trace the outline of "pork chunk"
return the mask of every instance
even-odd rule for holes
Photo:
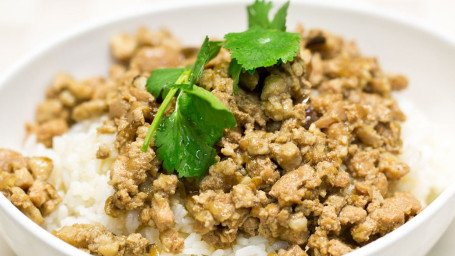
[[[161,193],[155,193],[152,200],[152,217],[154,222],[160,231],[164,231],[173,226],[174,222],[174,215],[170,207],[169,202],[167,197],[162,195]]]
[[[50,174],[53,168],[52,160],[45,157],[24,157],[20,154],[11,150],[0,149],[0,190],[15,206],[36,223],[40,225],[44,222],[44,217],[48,215],[56,209],[61,199],[53,185],[46,181]]]
[[[281,167],[287,171],[291,171],[299,166],[302,160],[302,157],[299,148],[292,142],[288,142],[284,144],[274,144],[271,146],[272,150],[272,155],[276,160]]]
[[[294,246],[290,246],[287,250],[279,250],[278,255],[279,256],[307,256],[307,253],[298,245],[292,245]]]
[[[315,173],[314,169],[307,165],[304,165],[295,170],[288,173],[281,177],[273,186],[269,194],[277,198],[280,205],[287,205],[300,202],[305,196],[308,189],[312,189],[320,185],[321,181]]]
[[[127,256],[143,255],[148,252],[150,245],[147,239],[136,233],[125,236],[117,236],[110,232],[102,225],[79,224],[75,224],[71,226],[65,226],[59,230],[53,231],[53,234],[64,241],[78,248],[86,250],[92,254],[106,256],[120,256],[124,255]]]
[[[165,231],[160,233],[160,239],[163,245],[163,249],[167,252],[173,253],[176,254],[183,251],[184,245],[184,239],[180,237],[176,229],[168,229]]]
[[[44,144],[45,146],[50,147],[52,146],[52,138],[55,136],[59,136],[67,132],[68,130],[68,126],[67,122],[63,119],[53,119],[51,120],[43,123],[38,126],[36,131],[37,137],[37,141]]]

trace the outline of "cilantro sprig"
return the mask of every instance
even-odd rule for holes
[[[201,47],[195,62],[192,68],[174,68],[154,70],[147,83],[147,89],[156,98],[163,97],[163,101],[150,126],[141,151],[146,152],[154,135],[158,158],[163,161],[163,167],[170,173],[177,171],[180,177],[187,177],[202,176],[205,172],[215,161],[216,152],[213,146],[221,137],[225,128],[233,128],[236,123],[235,117],[217,97],[208,91],[194,84],[202,77],[205,64],[217,55],[221,47],[221,42],[210,42],[207,36]],[[177,95],[175,110],[170,116],[163,118],[164,113],[175,95]]]
[[[191,87],[179,87],[181,91],[177,99],[176,109],[169,117],[165,118],[158,128],[155,138],[155,144],[158,148],[158,158],[163,161],[163,166],[169,173],[176,169],[180,177],[186,177],[201,176],[215,162],[216,151],[212,146],[222,137],[224,128],[232,128],[236,125],[236,120],[230,111],[210,92],[198,86]]]
[[[255,68],[266,67],[272,66],[278,63],[285,63],[292,60],[296,56],[300,46],[300,34],[294,33],[286,32],[286,19],[289,2],[287,2],[277,11],[272,20],[269,19],[269,14],[272,7],[271,2],[266,2],[263,0],[256,0],[252,5],[247,6],[248,16],[248,30],[238,33],[229,33],[225,35],[226,41],[224,47],[231,51],[231,56],[232,60],[229,67],[229,75],[234,79],[234,92],[236,92],[238,87],[238,82],[241,72],[254,72]]]
[[[299,34],[286,32],[286,19],[289,2],[285,3],[276,13],[271,21],[268,16],[272,7],[272,3],[264,0],[255,0],[255,2],[247,7],[248,17],[248,30],[238,33],[229,33],[225,35],[225,41],[210,41],[206,36],[193,66],[185,68],[171,68],[154,70],[148,80],[146,86],[148,91],[157,99],[162,98],[163,100],[150,126],[142,147],[143,152],[147,151],[153,136],[157,150],[157,156],[163,163],[163,167],[170,173],[177,171],[180,177],[202,177],[210,166],[215,163],[216,150],[212,146],[222,137],[224,129],[228,128],[232,129],[236,124],[236,119],[226,106],[212,93],[196,85],[202,77],[205,66],[210,60],[217,56],[222,46],[231,52],[231,60],[228,71],[233,80],[233,92],[237,93],[240,74],[244,72],[254,72],[257,68],[273,66],[278,63],[284,63],[293,59],[298,54],[300,38]],[[164,112],[177,94],[174,111],[170,116],[163,118]]]

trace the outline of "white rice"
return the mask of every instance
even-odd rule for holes
[[[454,173],[448,168],[452,158],[455,154],[453,146],[455,142],[455,137],[445,135],[438,126],[430,122],[424,114],[418,111],[414,103],[402,95],[395,95],[400,107],[407,117],[407,121],[402,124],[401,137],[402,135],[403,145],[401,157],[411,168],[410,173],[401,179],[397,189],[410,192],[426,206],[438,196],[455,178]]]
[[[97,135],[97,127],[102,126],[102,119],[85,121],[77,124],[72,127],[69,132],[61,136],[54,137],[52,149],[48,149],[41,144],[37,144],[35,136],[30,136],[26,141],[24,147],[24,154],[31,156],[46,156],[52,159],[54,164],[54,169],[49,180],[56,188],[63,199],[62,203],[58,207],[51,215],[46,218],[44,226],[49,231],[55,230],[67,225],[78,223],[94,224],[98,223],[106,226],[112,231],[116,233],[124,233],[125,229],[125,220],[110,217],[104,211],[104,205],[108,196],[113,194],[114,190],[111,186],[106,183],[109,181],[109,167],[117,154],[112,145],[116,135]],[[96,152],[100,144],[111,145],[111,157],[103,160],[96,159]]]
[[[138,211],[130,211],[125,218],[112,218],[105,214],[104,205],[106,200],[114,191],[112,187],[107,184],[109,180],[109,168],[116,154],[113,148],[110,158],[102,160],[96,159],[96,151],[101,143],[112,145],[116,135],[98,135],[96,130],[102,123],[102,119],[87,121],[74,125],[67,134],[54,138],[53,149],[47,149],[42,145],[36,143],[35,137],[28,138],[24,147],[24,155],[46,156],[52,159],[55,167],[49,182],[55,185],[63,199],[57,210],[47,217],[44,227],[50,231],[75,223],[102,224],[115,234],[125,234],[136,232],[140,224]],[[407,116],[407,120],[402,127],[403,149],[402,159],[411,166],[411,173],[403,178],[403,182],[398,186],[399,190],[412,192],[424,205],[428,203],[446,187],[453,178],[447,168],[447,163],[454,151],[441,142],[448,142],[434,133],[436,127],[430,127],[422,114],[416,111],[412,103],[401,96],[399,100],[400,105]],[[287,246],[286,242],[279,242],[271,243],[259,236],[249,238],[240,235],[233,247],[225,250],[220,249],[216,250],[204,241],[200,235],[192,232],[193,220],[189,215],[179,198],[173,197],[171,201],[171,206],[175,216],[176,226],[182,237],[186,237],[184,252],[180,255],[207,255],[222,256],[226,255],[245,256],[265,256]],[[139,232],[151,242],[160,246],[159,233],[157,229],[150,227],[142,228]],[[171,255],[163,252],[162,255]]]

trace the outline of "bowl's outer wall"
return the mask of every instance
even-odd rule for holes
[[[43,255],[50,256],[60,256],[64,255],[79,256],[89,256],[89,255],[65,243],[43,229],[32,221],[18,210],[10,206],[9,202],[4,196],[0,194],[0,232],[4,239],[18,256],[26,256],[35,255],[39,256]]]
[[[89,76],[106,75],[112,60],[109,53],[108,41],[110,37],[120,32],[134,32],[141,24],[154,29],[166,27],[182,40],[183,44],[199,45],[206,34],[212,37],[222,37],[223,33],[243,30],[246,26],[245,4],[236,2],[213,5],[176,7],[171,10],[162,10],[150,9],[147,15],[142,9],[139,15],[102,24],[91,29],[75,34],[64,40],[56,41],[52,47],[38,52],[11,71],[0,83],[0,132],[1,136],[0,147],[19,149],[25,134],[24,123],[33,120],[36,104],[43,99],[45,89],[51,82],[54,75],[58,72],[67,72],[79,79]],[[288,26],[292,30],[298,22],[302,22],[306,28],[322,28],[356,41],[363,53],[372,56],[378,56],[379,61],[385,71],[398,71],[410,77],[410,88],[405,92],[416,104],[420,111],[424,112],[432,122],[443,125],[448,129],[455,124],[453,115],[448,117],[446,108],[455,109],[452,99],[455,94],[453,83],[455,79],[455,45],[412,26],[375,15],[332,6],[323,5],[311,2],[293,2],[289,11]],[[454,210],[450,207],[455,201],[452,190],[443,198],[437,198],[441,201],[439,209],[429,207],[421,215],[433,215],[430,221],[424,222],[424,216],[419,216],[392,234],[355,252],[354,255],[423,255],[430,249],[448,225],[454,214]],[[68,254],[68,246],[52,240],[52,246],[41,241],[52,239],[50,235],[37,228],[29,229],[23,226],[32,224],[15,215],[19,213],[8,203],[4,197],[0,195],[0,227],[9,244],[18,255],[32,254],[37,252],[41,255],[57,255]],[[385,248],[379,248],[380,242],[390,237],[395,236],[395,241],[382,243],[390,245]],[[404,236],[400,229],[408,230]]]

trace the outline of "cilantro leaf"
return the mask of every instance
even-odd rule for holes
[[[238,63],[246,70],[252,70],[261,67],[266,67],[274,65],[279,61],[285,62],[290,61],[296,56],[300,46],[300,34],[285,32],[274,29],[266,29],[256,27],[240,33],[230,33],[225,35],[226,43],[224,47],[229,50],[231,50],[231,57],[237,60]]]
[[[222,136],[225,128],[233,129],[236,124],[236,120],[234,116],[226,106],[212,93],[202,88],[197,86],[193,86],[190,90],[183,90],[187,93],[196,96],[197,98],[206,102],[208,108],[204,111],[202,108],[199,114],[199,111],[194,111],[198,108],[191,109],[187,114],[188,116],[192,116],[192,119],[199,119],[203,125],[206,132],[210,139],[210,142],[213,146]],[[204,115],[200,114],[204,112]]]
[[[248,19],[248,26],[249,28],[258,27],[265,28],[269,28],[270,24],[269,17],[268,19],[269,13],[272,7],[272,3],[270,2],[266,2],[263,0],[257,0],[252,4],[248,6],[247,5]]]
[[[215,163],[216,150],[207,143],[206,136],[198,129],[198,125],[194,120],[188,119],[181,110],[185,107],[181,107],[162,121],[155,134],[155,144],[158,148],[157,150],[158,158],[163,161],[163,166],[170,174],[177,170],[179,177],[187,177],[202,176],[211,164]],[[183,94],[179,97],[178,104],[184,104],[188,107],[191,97],[187,94]]]
[[[172,100],[174,96],[178,91],[178,88],[168,88],[169,90],[155,115],[155,116],[150,126],[144,139],[144,142],[141,148],[142,151],[145,152],[148,150],[151,140],[154,134],[154,133],[158,127],[165,112],[165,111]],[[188,83],[189,81],[189,77],[191,73],[191,70],[187,69],[185,69],[182,73],[177,79],[175,83],[180,84]]]
[[[169,90],[168,86],[174,84],[179,77],[184,71],[184,68],[169,68],[165,69],[161,69],[153,70],[151,75],[148,79],[146,85],[148,91],[157,99],[162,93],[162,97],[165,98]]]
[[[289,5],[289,0],[276,12],[272,21],[269,20],[269,13],[272,7],[272,3],[264,0],[255,0],[255,2],[247,7],[249,30],[239,33],[230,33],[225,35],[226,42],[224,47],[231,51],[231,62],[228,71],[233,80],[233,85],[234,93],[237,93],[239,76],[242,71],[247,72],[254,73],[255,69],[261,67],[266,67],[290,61],[296,56],[300,46],[300,36],[295,33],[290,33],[286,32],[286,18]]]
[[[197,56],[195,64],[194,64],[190,80],[193,83],[197,81],[202,77],[205,66],[205,64],[218,55],[219,52],[222,45],[222,42],[210,42],[208,37],[206,35],[206,37],[203,43]]]
[[[213,59],[217,56],[220,50],[224,43],[224,41],[209,41],[209,46],[210,52],[209,57],[207,62],[208,62]]]
[[[270,24],[270,28],[277,29],[282,31],[286,31],[286,20],[287,12],[289,5],[289,1],[288,1],[277,11],[271,23]]]
[[[263,0],[256,0],[255,2],[247,7],[248,17],[248,23],[249,29],[256,27],[267,29],[277,29],[282,31],[286,31],[286,22],[287,10],[289,6],[289,1],[284,4],[276,13],[272,21],[269,20],[269,13],[272,7],[272,2],[266,2]]]
[[[206,36],[201,47],[196,59],[195,63],[193,67],[192,73],[190,77],[190,81],[194,83],[194,81],[198,81],[202,76],[205,65],[208,61],[208,60],[210,53],[209,40],[207,36]]]
[[[238,63],[236,59],[232,59],[229,66],[228,73],[233,79],[233,88],[234,94],[237,94],[238,92],[238,87],[239,77],[242,70],[242,66],[239,64]]]
[[[216,162],[215,158],[216,152],[213,146],[222,136],[225,128],[234,128],[236,121],[232,113],[222,104],[218,98],[208,91],[197,86],[190,87],[183,85],[175,85],[176,88],[180,88],[182,91],[178,98],[176,105],[176,109],[173,114],[163,120],[157,130],[155,137],[155,144],[157,147],[158,158],[163,161],[163,166],[170,174],[176,169],[180,177],[190,177],[197,176],[201,177],[205,173],[209,166]]]

